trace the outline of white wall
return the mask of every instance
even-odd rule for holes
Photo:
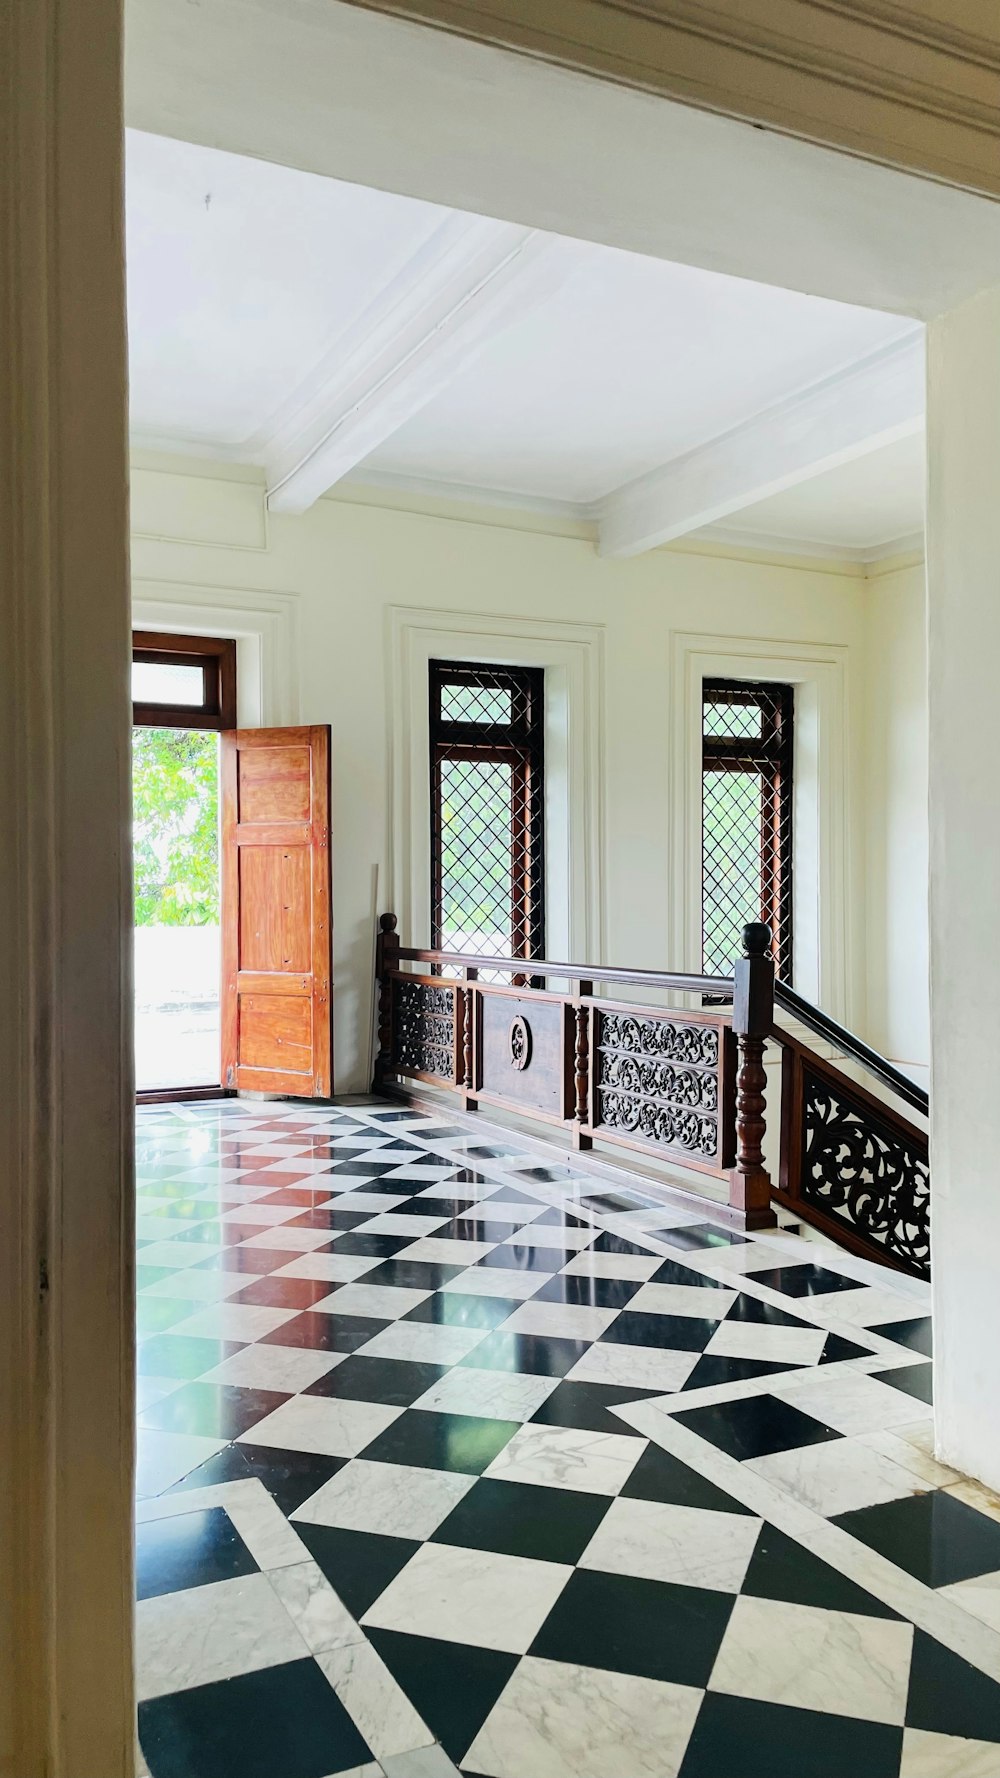
[[[394,607],[527,619],[559,636],[561,626],[588,626],[601,642],[599,735],[593,809],[603,802],[604,961],[676,968],[677,888],[670,883],[669,837],[673,823],[671,665],[686,638],[758,640],[771,662],[829,652],[837,656],[843,687],[843,726],[824,740],[843,779],[845,856],[843,1005],[831,1008],[861,1028],[865,1023],[866,837],[874,825],[865,806],[864,728],[875,728],[865,682],[869,632],[912,654],[902,594],[897,635],[889,615],[895,595],[872,617],[878,598],[854,564],[780,562],[680,545],[625,561],[602,560],[579,526],[554,535],[537,517],[417,504],[391,506],[356,488],[349,499],[325,498],[303,517],[264,517],[262,490],[250,473],[143,456],[133,476],[133,595],[142,620],[235,633],[241,638],[242,722],[329,722],[332,727],[337,1089],[351,1092],[367,1085],[373,919],[391,897],[387,802],[392,775],[389,648]],[[878,730],[887,762],[878,781],[897,791],[900,781],[894,732]],[[878,1028],[896,1032],[908,1015],[896,1009]],[[898,884],[895,850],[887,881]]]
[[[872,568],[868,576],[865,759],[867,824],[866,873],[867,1037],[891,1058],[908,1067],[924,1082],[929,1059],[928,926],[928,757],[926,575],[923,562],[880,571]]]

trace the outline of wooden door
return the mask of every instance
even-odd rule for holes
[[[222,1076],[225,1087],[307,1097],[329,1097],[332,1092],[332,958],[329,826],[329,729],[325,726],[229,731],[222,735],[222,938],[223,961]]]

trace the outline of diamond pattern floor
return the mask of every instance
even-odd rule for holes
[[[1000,1504],[933,1460],[930,1433],[930,1327],[925,1287],[778,1230],[746,1241],[647,1189],[610,1189],[583,1164],[556,1163],[515,1139],[478,1139],[430,1114],[369,1101],[330,1108],[229,1102],[144,1108],[138,1115],[139,1491],[137,1541],[140,1771],[164,1778],[698,1778],[1000,1778]]]

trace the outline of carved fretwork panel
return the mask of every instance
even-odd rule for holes
[[[883,1116],[863,1097],[855,1097],[845,1085],[804,1064],[802,1072],[802,1152],[800,1189],[802,1198],[920,1276],[930,1276],[929,1223],[930,1189],[927,1138],[916,1130],[910,1136],[889,1115]]]
[[[720,1169],[730,1161],[722,1152],[727,1142],[720,1117],[724,1058],[723,1029],[716,1023],[691,1022],[680,1016],[674,1018],[598,1011],[594,1061],[595,1128],[648,1143],[660,1149],[677,1151],[678,1157]]]
[[[451,1085],[456,1079],[455,1042],[455,988],[431,985],[399,977],[394,983],[393,1066],[398,1071],[439,1077]]]

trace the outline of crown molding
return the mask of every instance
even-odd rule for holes
[[[350,0],[366,10],[392,14],[741,119],[991,196],[1000,196],[1000,10],[993,31],[982,31],[974,0],[780,0],[509,0]],[[975,26],[961,21],[976,8]]]

